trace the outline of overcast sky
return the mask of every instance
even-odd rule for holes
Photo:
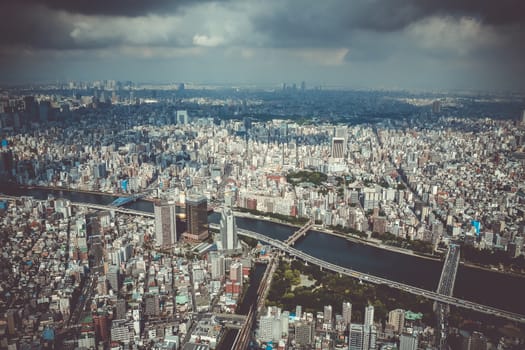
[[[343,86],[352,88],[427,89],[525,90],[525,0],[229,0],[3,0],[0,5],[0,82],[18,82],[109,79],[160,82],[184,82],[262,84],[299,83],[304,80],[308,85]]]

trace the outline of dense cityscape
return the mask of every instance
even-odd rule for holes
[[[2,250],[0,293],[0,348],[13,349],[269,349],[445,349],[522,349],[525,345],[525,313],[520,292],[525,291],[524,231],[525,227],[525,106],[519,94],[442,93],[336,90],[292,82],[269,88],[212,86],[180,83],[161,85],[104,80],[6,87],[0,97],[0,175],[0,238]],[[461,286],[466,273],[485,274],[479,288]],[[363,266],[344,259],[365,248],[372,252]],[[493,282],[502,278],[515,290],[505,297]],[[389,265],[388,259],[411,259],[411,268]],[[334,257],[320,255],[322,244],[334,245]],[[345,257],[334,258],[338,248]],[[431,263],[433,272],[424,270]]]

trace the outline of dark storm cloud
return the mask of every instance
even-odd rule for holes
[[[274,42],[278,46],[338,46],[351,42],[353,31],[358,30],[384,32],[392,32],[400,30],[415,22],[432,16],[473,17],[485,25],[506,27],[511,26],[522,27],[525,23],[525,1],[521,0],[387,0],[331,0],[311,2],[307,4],[300,0],[293,0],[284,2],[274,2],[275,8],[253,16],[252,20],[257,30],[268,34],[271,38],[270,45]]]
[[[52,12],[41,6],[30,6],[18,3],[0,5],[0,32],[9,34],[0,36],[0,44],[3,49],[17,47],[48,48],[59,49],[71,47],[74,44],[69,34],[71,27],[67,22],[60,19]]]
[[[164,14],[172,12],[180,7],[194,5],[200,3],[209,2],[215,0],[21,0],[25,2],[42,5],[52,9],[67,11],[67,12],[88,15],[126,16],[140,16],[150,14]]]

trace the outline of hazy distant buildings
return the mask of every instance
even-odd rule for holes
[[[439,114],[441,111],[441,102],[437,100],[432,103],[432,113],[435,114]]]
[[[176,232],[176,206],[174,202],[157,202],[154,207],[155,225],[155,237],[157,244],[163,247],[169,247],[173,245],[177,241]]]
[[[181,125],[185,125],[189,124],[189,120],[187,111],[185,110],[178,110],[176,113],[176,118],[177,124]]]
[[[187,229],[183,236],[190,241],[202,241],[208,237],[208,229],[207,198],[204,196],[191,196],[186,199],[186,211]]]

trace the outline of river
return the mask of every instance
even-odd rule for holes
[[[435,291],[438,284],[442,266],[441,262],[382,249],[369,245],[351,242],[346,239],[311,230],[306,237],[296,242],[295,248],[316,257],[339,265],[400,282]],[[464,299],[518,313],[525,314],[525,304],[522,299],[525,294],[525,278],[459,265],[454,291],[454,296]],[[115,197],[108,195],[100,195],[88,193],[34,189],[22,189],[10,188],[2,189],[4,193],[12,195],[30,195],[36,198],[45,199],[50,194],[67,198],[73,201],[103,204],[111,203]],[[258,219],[242,217],[236,219],[238,227],[260,233],[276,239],[284,240],[297,229],[293,227]],[[150,201],[139,200],[129,204],[125,207],[149,212],[153,212],[153,205]],[[218,213],[212,213],[209,217],[210,222],[218,223],[220,217]]]

